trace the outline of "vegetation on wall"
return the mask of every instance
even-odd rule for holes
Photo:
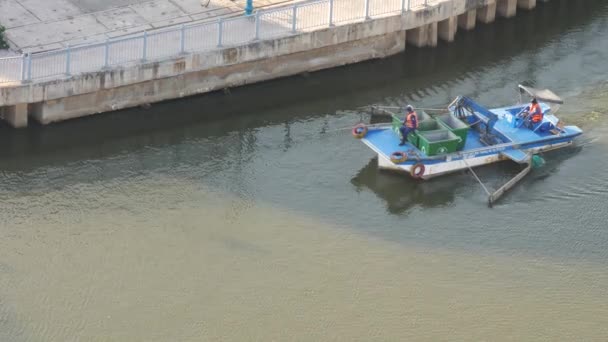
[[[8,49],[9,47],[6,41],[5,40],[4,36],[5,28],[4,26],[0,25],[0,49]]]

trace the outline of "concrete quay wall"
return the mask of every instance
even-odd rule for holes
[[[78,75],[63,79],[10,86],[0,88],[0,116],[15,127],[26,127],[30,118],[44,124],[100,113],[237,86],[384,57],[403,52],[408,44],[420,47],[437,45],[437,38],[452,41],[458,28],[468,30],[473,29],[476,22],[488,23],[494,20],[496,14],[507,17],[513,15],[517,7],[531,9],[535,6],[536,0],[448,0],[413,11],[409,11],[402,14],[342,25],[271,40],[257,41],[241,46],[185,55],[165,60],[131,65],[98,72]]]

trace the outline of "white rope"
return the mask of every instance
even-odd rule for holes
[[[489,196],[491,196],[492,195],[480,179],[473,170],[471,166],[467,163],[465,158],[462,158],[463,161],[470,171],[474,177],[479,183],[487,194]]]

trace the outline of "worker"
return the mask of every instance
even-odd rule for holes
[[[541,108],[536,99],[537,98],[533,98],[530,105],[526,109],[527,114],[526,116],[526,120],[527,126],[532,130],[535,126],[543,121],[543,113]]]
[[[406,115],[405,120],[400,128],[401,135],[401,141],[399,146],[404,146],[407,139],[407,136],[418,128],[418,118],[416,113],[411,105],[406,106]]]

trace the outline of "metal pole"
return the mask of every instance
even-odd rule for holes
[[[182,24],[181,26],[180,37],[180,54],[184,54],[185,52],[185,25]]]
[[[334,3],[334,0],[329,0],[329,26],[333,26],[334,25],[333,22]]]
[[[217,45],[218,47],[222,47],[222,43],[223,27],[223,20],[221,17],[218,22],[218,41]]]
[[[406,10],[406,0],[402,0],[401,9],[401,10],[403,14]]]
[[[27,54],[22,54],[21,69],[21,73],[20,78],[21,76],[21,81],[23,81],[26,79],[27,61]]]
[[[425,0],[425,1],[424,5],[427,6],[428,6],[428,0]]]
[[[71,49],[69,45],[68,45],[66,49],[66,67],[65,71],[66,75],[70,76],[71,58]]]
[[[365,0],[365,20],[371,19],[370,18],[369,14],[370,12],[370,0]]]
[[[255,14],[255,39],[258,40],[260,39],[260,12],[258,9]]]
[[[144,31],[143,38],[143,44],[142,59],[144,62],[147,58],[147,31]]]
[[[109,47],[110,49],[109,39],[106,39],[104,53],[104,68],[108,68],[109,66]]]
[[[407,11],[410,11],[411,9],[411,0],[407,0]]]
[[[31,53],[28,53],[28,68],[27,66],[28,71],[27,76],[27,80],[30,81],[32,80],[32,58]]]
[[[292,26],[292,32],[295,33],[297,32],[297,3],[293,8],[293,12],[292,17],[293,15]]]

